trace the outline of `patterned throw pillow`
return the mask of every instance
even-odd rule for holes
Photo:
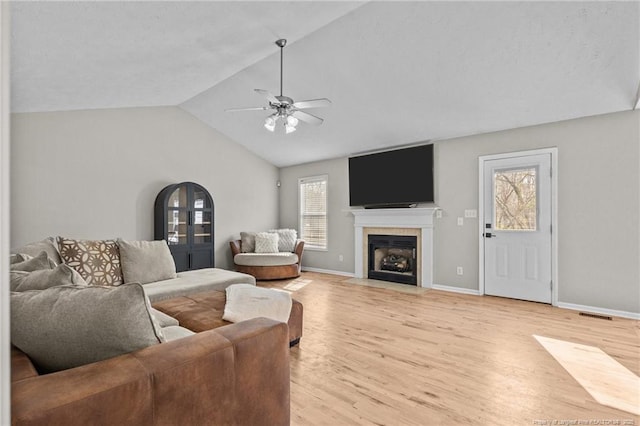
[[[255,235],[255,253],[278,253],[278,241],[279,237],[277,233],[260,232]]]
[[[58,247],[63,262],[76,270],[89,285],[113,286],[117,286],[123,283],[123,277],[120,262],[119,250],[115,241],[109,240],[76,240],[57,237]]]
[[[294,251],[297,239],[297,231],[294,229],[274,229],[267,232],[274,232],[279,235],[278,248],[279,252],[292,252]]]

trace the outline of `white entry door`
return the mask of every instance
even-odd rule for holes
[[[543,154],[519,156],[487,160],[484,161],[483,204],[484,276],[485,294],[548,303],[552,302],[552,266],[551,235],[552,229],[551,198],[551,154]]]

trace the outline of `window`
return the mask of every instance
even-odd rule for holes
[[[299,179],[299,230],[300,238],[305,241],[305,248],[327,250],[327,185],[328,177],[324,175],[303,178]]]
[[[494,192],[495,230],[501,230],[528,231],[535,231],[537,228],[537,196],[536,181],[537,167],[506,170],[499,170],[494,173]]]

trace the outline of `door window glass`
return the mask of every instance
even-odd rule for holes
[[[537,167],[502,170],[495,170],[494,175],[494,209],[495,215],[494,230],[527,231],[535,231],[537,227]]]

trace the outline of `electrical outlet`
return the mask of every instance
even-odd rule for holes
[[[436,212],[436,218],[442,218],[442,210],[438,209]]]
[[[464,217],[467,218],[477,218],[477,210],[474,209],[464,210]]]
[[[342,254],[341,253],[338,257],[338,260],[341,262],[343,262],[344,258]]]
[[[458,275],[463,275],[463,268],[462,266],[458,266],[456,269],[457,276]]]
[[[463,217],[458,217],[457,220],[457,224],[458,226],[462,226],[464,225],[464,221]]]

